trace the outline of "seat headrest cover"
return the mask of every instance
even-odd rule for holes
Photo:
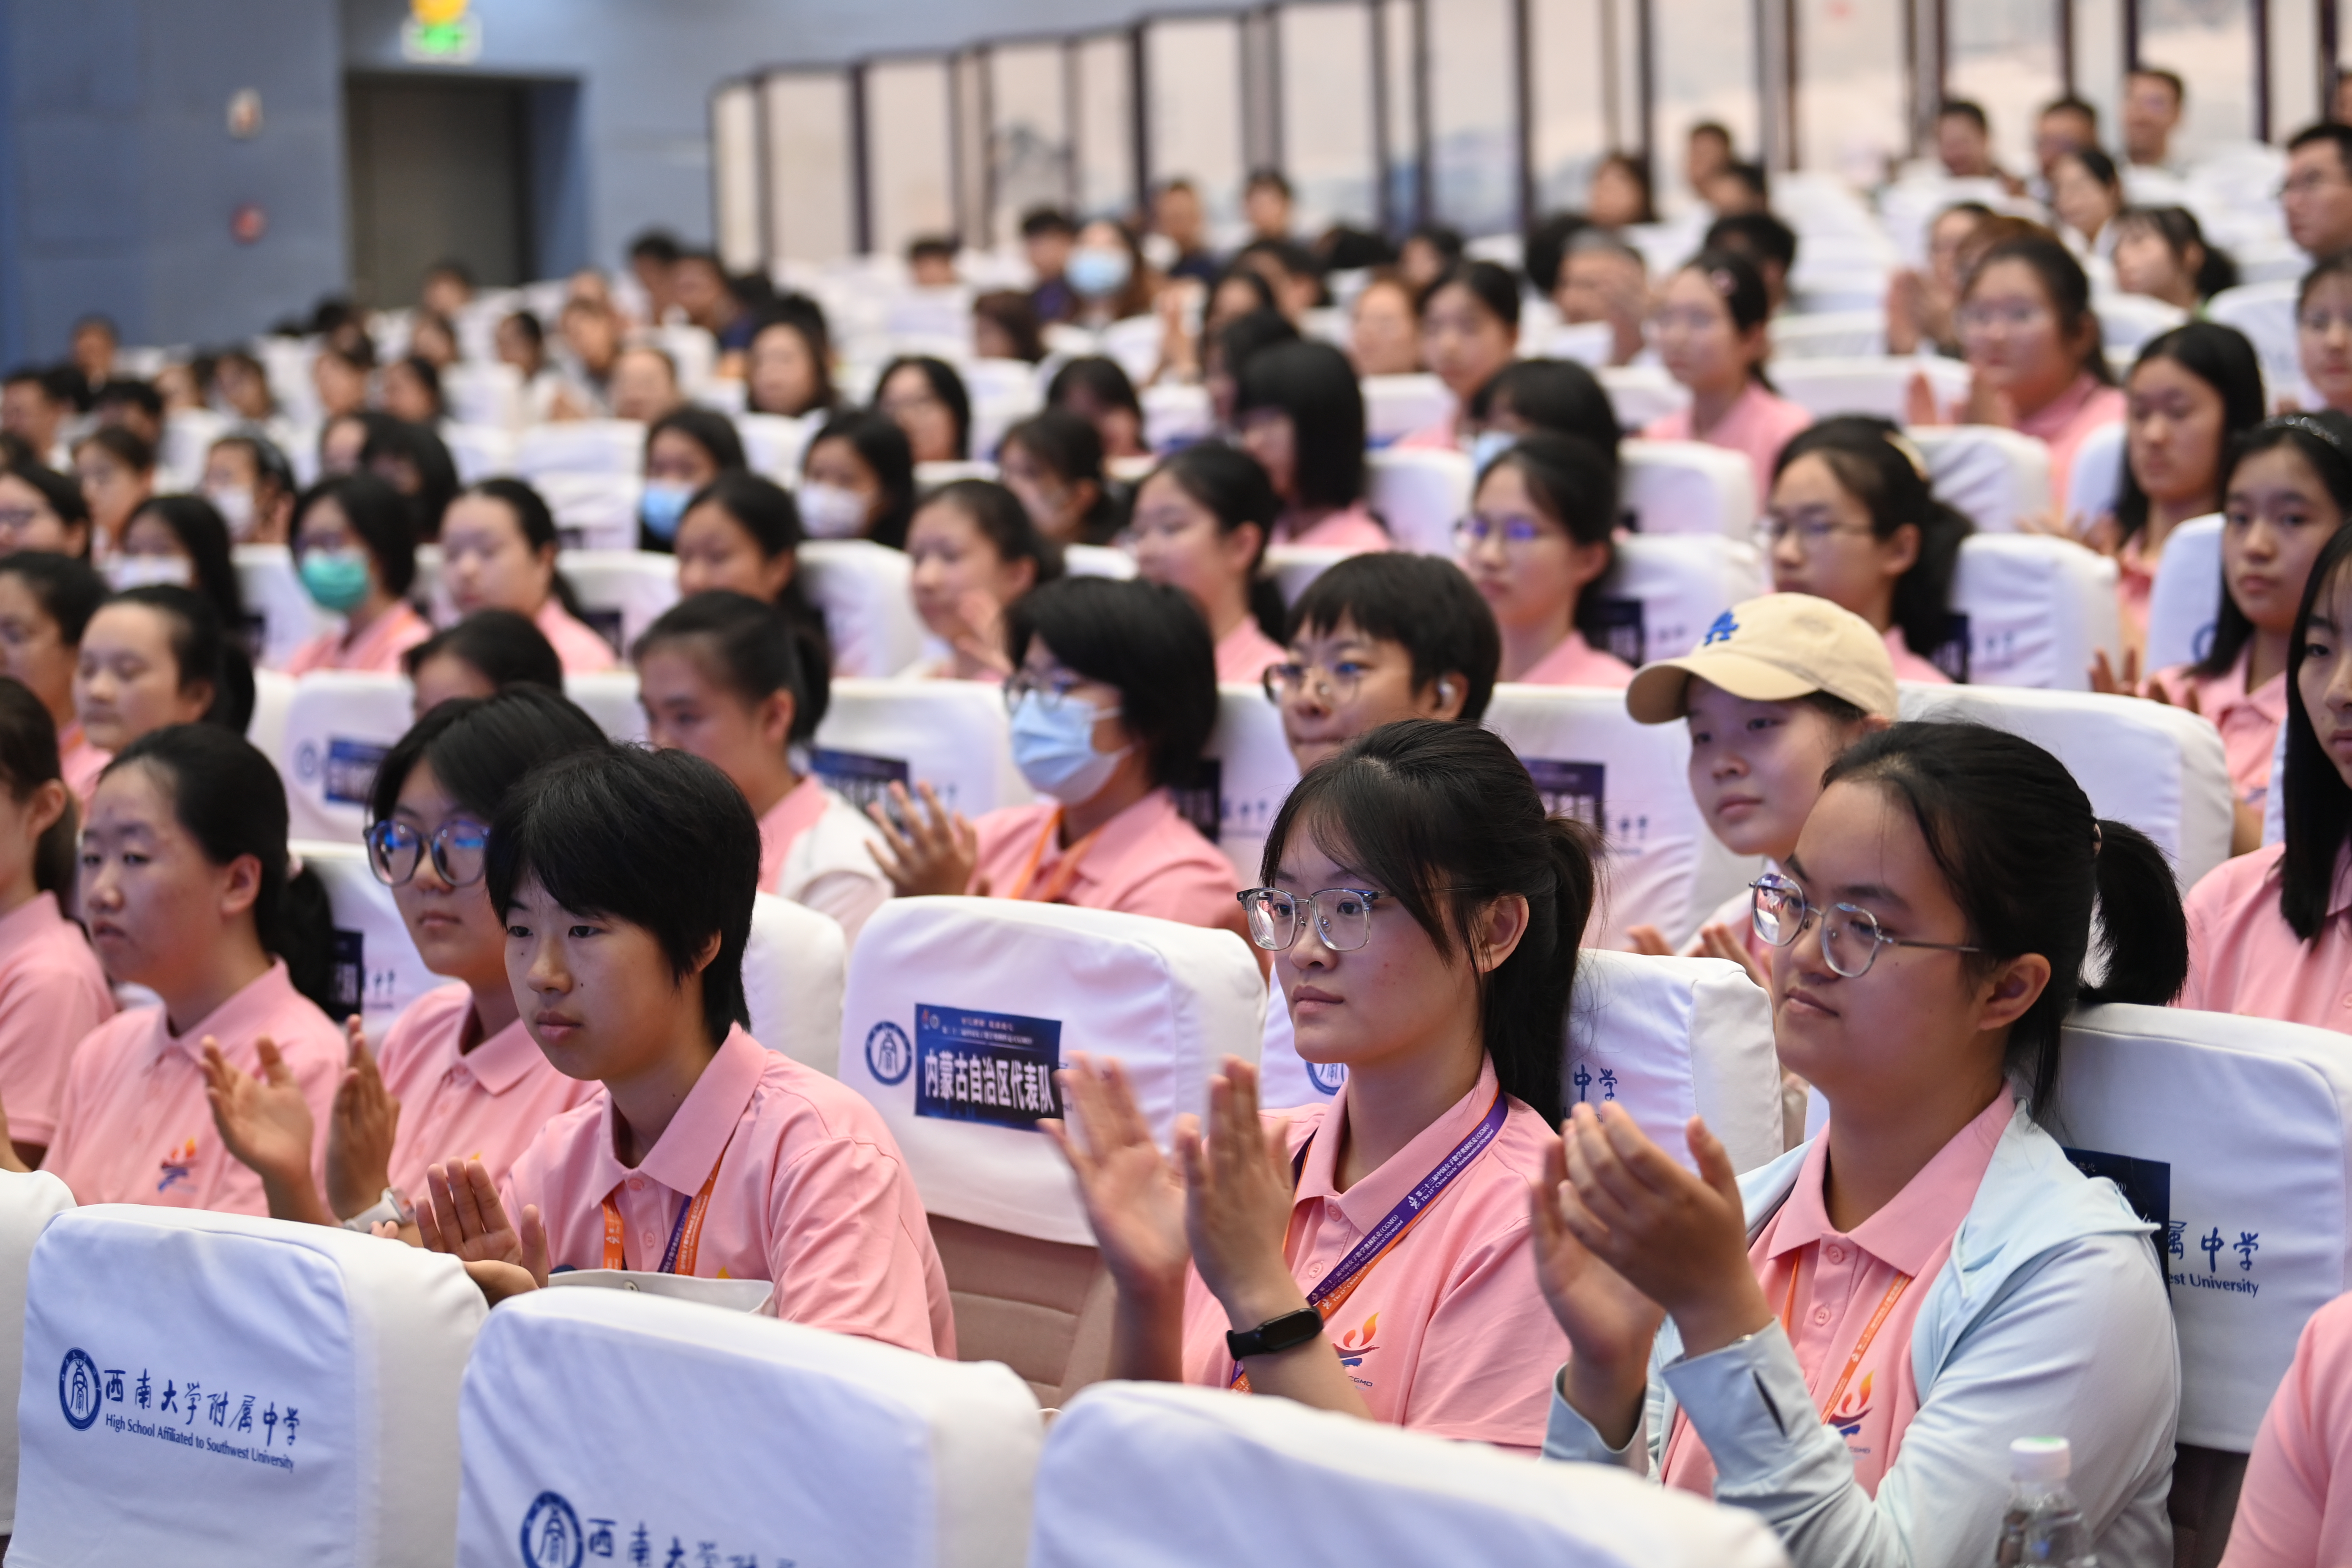
[[[930,1212],[1042,1240],[1093,1245],[1066,1162],[1034,1123],[1059,1111],[1053,1075],[1076,1050],[1120,1059],[1163,1148],[1178,1113],[1204,1111],[1206,1079],[1228,1054],[1255,1061],[1262,1032],[1265,986],[1249,949],[1237,936],[1137,915],[998,899],[893,899],[868,921],[852,955],[840,1049],[839,1078],[882,1110]]]
[[[24,1365],[30,1370],[17,1403],[22,1457],[14,1556],[26,1563],[167,1562],[228,1568],[265,1560],[370,1568],[446,1559],[455,1527],[458,1379],[488,1307],[456,1259],[333,1228],[243,1216],[130,1205],[101,1205],[58,1215],[35,1246],[27,1289]]]
[[[1738,966],[1719,959],[1651,956],[1588,948],[1580,953],[1577,985],[1570,1014],[1565,1103],[1620,1103],[1657,1144],[1687,1167],[1693,1165],[1683,1130],[1692,1115],[1703,1115],[1743,1173],[1782,1153],[1780,1083],[1769,998]]]
[[[1451,1568],[1524,1568],[1530,1563],[1591,1568],[1669,1568],[1680,1564],[1758,1568],[1787,1562],[1769,1529],[1756,1515],[1651,1485],[1624,1471],[1600,1466],[1551,1464],[1268,1398],[1237,1398],[1225,1392],[1164,1384],[1107,1383],[1087,1389],[1054,1423],[1038,1475],[1031,1568],[1092,1568],[1104,1563],[1164,1568],[1200,1563],[1444,1563]]]
[[[2352,1180],[2352,1057],[2341,1035],[2306,1026],[2179,1009],[2114,1005],[2083,1011],[2066,1027],[2053,1131],[2088,1170],[2117,1177],[2146,1217],[2158,1222],[2181,1354],[2180,1442],[2242,1453],[2248,1450],[2310,1315],[2352,1284],[2352,1239],[2347,1239],[2347,1190]]]
[[[1040,1413],[1026,1385],[1003,1364],[945,1362],[864,1340],[653,1295],[584,1289],[539,1291],[504,1305],[487,1326],[465,1376],[462,1415],[464,1465],[457,1553],[460,1563],[578,1568],[597,1563],[738,1562],[860,1564],[860,1568],[1018,1568],[1027,1546],[1031,1487],[1042,1443]]]
[[[32,1251],[41,1233],[54,1216],[75,1207],[70,1189],[56,1175],[37,1171],[28,1174],[0,1173],[0,1323],[16,1325],[16,1343],[0,1343],[0,1408],[15,1408],[21,1390],[23,1320],[27,1271]],[[15,1421],[0,1423],[0,1537],[13,1532],[18,1436]]]

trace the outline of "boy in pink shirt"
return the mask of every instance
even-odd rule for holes
[[[788,1320],[951,1357],[955,1334],[945,1279],[915,1187],[885,1122],[866,1102],[825,1076],[760,1047],[743,1030],[742,959],[756,888],[759,827],[740,793],[716,767],[685,752],[615,749],[572,756],[541,768],[506,799],[488,838],[487,886],[507,925],[507,970],[524,1024],[558,1071],[604,1085],[594,1098],[551,1123],[499,1183],[480,1161],[435,1163],[426,1174],[432,1201],[417,1215],[425,1246],[459,1256],[493,1300],[544,1284],[552,1268],[627,1269],[773,1281],[775,1312]]]

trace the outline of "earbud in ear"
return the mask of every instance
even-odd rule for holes
[[[1442,702],[1451,702],[1454,697],[1454,689],[1452,681],[1441,680],[1438,684],[1438,694]]]

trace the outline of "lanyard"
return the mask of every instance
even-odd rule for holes
[[[1415,1186],[1409,1191],[1308,1294],[1308,1304],[1327,1321],[1340,1309],[1377,1263],[1397,1246],[1449,1186],[1494,1140],[1505,1123],[1507,1112],[1505,1097],[1499,1092],[1482,1120]],[[1244,1370],[1236,1364],[1230,1386],[1246,1393],[1250,1388]],[[1294,1160],[1294,1186],[1303,1170],[1308,1146],[1304,1144]]]
[[[1827,1398],[1820,1402],[1825,1421],[1829,1412],[1837,1408],[1848,1385],[1877,1334],[1913,1278],[1909,1275],[1898,1274],[1874,1312]],[[1784,1331],[1793,1340],[1792,1325],[1800,1267],[1792,1267],[1781,1320]]]
[[[1076,879],[1082,859],[1104,830],[1099,826],[1067,849],[1040,887],[1032,892],[1033,880],[1045,850],[1059,831],[1064,815],[1058,807],[1047,821],[1020,873],[1003,896],[1013,900],[1057,903],[1063,900]]]
[[[682,1201],[657,1269],[660,1273],[693,1275],[698,1253],[699,1237],[719,1173],[732,1137],[732,1132],[699,1191],[691,1200]],[[618,1186],[602,1201],[604,1224],[604,1268],[617,1271],[625,1268],[624,1249],[625,1227],[616,1201]]]

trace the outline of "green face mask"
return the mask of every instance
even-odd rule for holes
[[[347,613],[366,599],[371,585],[369,558],[363,550],[351,549],[335,551],[315,549],[305,552],[299,565],[299,576],[308,593],[323,608],[336,614]]]

